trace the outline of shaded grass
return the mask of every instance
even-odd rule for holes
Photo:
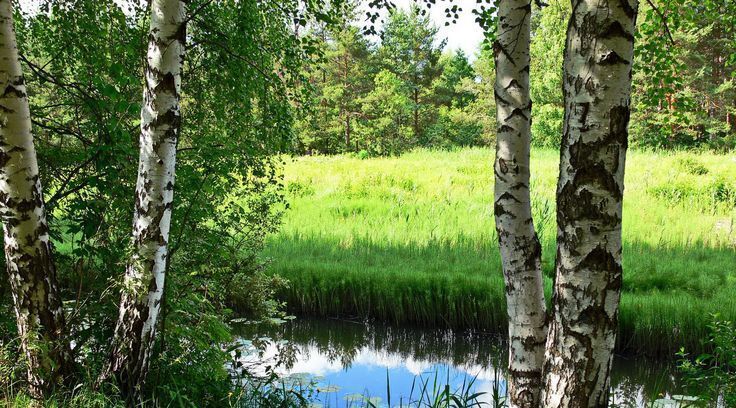
[[[453,327],[494,328],[502,326],[505,322],[503,278],[500,274],[483,274],[476,271],[489,269],[498,259],[489,251],[479,253],[472,249],[431,244],[423,247],[387,247],[368,242],[355,242],[353,249],[345,249],[329,241],[308,240],[291,238],[286,246],[290,251],[279,255],[291,261],[278,263],[278,271],[291,279],[288,302],[299,312],[314,315],[337,315],[370,316],[385,322],[400,324],[415,323],[432,326]],[[317,256],[301,258],[300,244],[306,244],[304,249]]]
[[[268,240],[265,255],[273,259],[271,270],[293,281],[284,296],[294,312],[313,315],[346,315],[376,318],[389,323],[505,331],[506,318],[504,292],[492,210],[492,150],[467,149],[450,152],[416,151],[397,158],[358,159],[344,156],[295,158],[285,168],[286,187],[291,207],[281,232]],[[624,283],[621,308],[619,348],[654,355],[670,355],[682,344],[694,351],[705,334],[709,313],[718,312],[726,319],[736,319],[736,263],[734,226],[736,194],[736,155],[633,152],[628,157],[623,227],[624,243]],[[533,151],[532,206],[543,247],[543,266],[548,299],[553,275],[556,230],[554,197],[558,170],[558,153],[550,150]]]

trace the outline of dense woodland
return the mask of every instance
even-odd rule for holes
[[[0,212],[4,224],[7,279],[0,280],[0,403],[12,406],[308,406],[308,396],[279,388],[277,374],[256,376],[237,362],[241,351],[233,330],[232,319],[259,321],[286,317],[283,293],[291,282],[269,270],[271,260],[261,254],[268,236],[278,231],[294,185],[283,183],[284,158],[303,155],[397,156],[419,148],[497,147],[496,159],[488,155],[488,178],[495,177],[495,197],[486,197],[497,225],[492,245],[501,255],[507,310],[510,346],[508,407],[606,407],[621,288],[621,215],[626,148],[732,152],[736,143],[736,1],[616,0],[599,7],[591,0],[537,2],[518,0],[447,5],[448,25],[454,13],[474,11],[488,38],[474,56],[448,49],[425,11],[435,1],[421,1],[408,10],[394,8],[390,2],[185,0],[118,1],[42,0],[37,4],[0,0]],[[529,160],[531,146],[560,150],[562,162],[556,199],[557,237],[556,264],[543,274],[541,247],[532,219]],[[736,189],[725,180],[718,207],[736,201]],[[733,388],[733,363],[728,363],[717,379]],[[553,299],[545,298],[543,278],[555,274]],[[715,388],[715,398],[734,398],[732,388]],[[384,24],[377,24],[379,9],[387,12]]]
[[[309,115],[300,119],[297,125],[294,146],[296,153],[327,154],[350,152],[378,155],[398,154],[416,147],[446,148],[462,146],[494,146],[496,123],[488,113],[495,111],[493,52],[489,44],[483,44],[474,56],[446,48],[438,30],[419,6],[406,10],[400,9],[390,15],[380,36],[365,36],[361,29],[361,16],[354,5],[349,6],[345,21],[334,27],[313,29],[324,55],[318,64],[310,66],[307,72],[312,89]],[[686,5],[667,1],[655,9],[642,3],[638,25],[632,100],[631,144],[636,147],[673,149],[695,147],[729,149],[734,147],[734,115],[736,91],[734,87],[734,2],[721,2]],[[536,6],[531,23],[531,97],[533,101],[532,144],[541,147],[559,147],[563,121],[562,76],[561,65],[570,5],[564,1],[554,1],[541,12]]]

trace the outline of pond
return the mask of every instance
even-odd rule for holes
[[[475,393],[484,393],[477,399],[491,406],[504,394],[506,387],[504,346],[498,337],[488,334],[385,326],[358,321],[313,319],[299,319],[274,326],[246,326],[241,329],[242,339],[254,339],[261,351],[245,357],[251,361],[268,361],[276,366],[276,372],[285,377],[299,383],[310,382],[318,392],[316,406],[327,406],[332,408],[365,406],[363,401],[369,398],[377,408],[390,406],[403,405],[440,392],[448,385],[453,393],[469,395]],[[612,381],[612,403],[618,407],[649,407],[657,400],[677,393],[676,379],[672,369],[673,364],[655,363],[647,360],[617,356],[613,366]],[[660,402],[656,406],[671,406]]]

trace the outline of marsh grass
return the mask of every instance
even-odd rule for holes
[[[264,254],[273,260],[271,270],[291,280],[290,289],[283,294],[294,312],[319,316],[348,315],[375,318],[389,323],[505,331],[506,318],[503,282],[492,211],[492,150],[466,149],[454,151],[416,151],[399,157],[362,159],[346,156],[289,158],[285,168],[285,183],[290,206],[280,233],[270,238]],[[623,220],[624,258],[624,282],[620,320],[619,347],[628,351],[671,356],[681,345],[696,350],[707,332],[707,315],[719,311],[724,318],[736,319],[736,256],[735,252],[736,154],[633,152],[628,155]],[[535,150],[532,155],[532,202],[536,225],[543,245],[543,267],[548,298],[551,291],[555,249],[555,195],[559,153],[549,150]]]

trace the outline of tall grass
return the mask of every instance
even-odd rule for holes
[[[460,386],[452,387],[449,378],[442,378],[438,371],[415,376],[408,395],[392,395],[390,378],[388,372],[386,376],[386,393],[382,396],[373,396],[367,392],[340,396],[334,390],[327,387],[320,387],[310,379],[295,379],[274,377],[265,379],[262,383],[248,384],[229,402],[229,406],[235,408],[301,408],[305,407],[314,408],[441,408],[507,408],[505,391],[501,386],[502,378],[499,374],[498,381],[493,386],[492,395],[474,391],[476,378],[466,378]]]
[[[387,371],[386,382],[387,386],[386,397],[386,406],[382,403],[383,399],[379,397],[371,397],[367,395],[355,395],[345,404],[345,408],[377,408],[381,407],[412,408],[478,408],[482,407],[495,408],[507,408],[506,395],[501,392],[500,381],[494,383],[492,402],[480,401],[486,397],[486,392],[474,392],[476,378],[465,378],[460,386],[453,388],[450,384],[449,377],[443,380],[439,375],[439,371],[425,375],[421,375],[414,378],[409,394],[398,396],[398,404],[392,405],[390,386],[390,378]],[[333,408],[328,401],[323,404],[325,408]]]
[[[308,157],[289,159],[285,169],[285,182],[290,204],[281,232],[268,240],[265,255],[273,260],[270,270],[291,279],[290,289],[283,294],[293,311],[313,315],[351,315],[374,318],[393,323],[505,331],[506,317],[503,282],[493,218],[493,151],[486,149],[466,149],[451,152],[419,150],[396,158]],[[707,315],[718,311],[726,319],[736,319],[736,154],[634,152],[628,155],[623,218],[624,256],[624,282],[620,320],[619,348],[654,355],[671,355],[680,345],[696,351],[707,330]],[[535,150],[532,155],[532,188],[534,217],[544,247],[543,266],[548,297],[552,284],[555,249],[555,194],[559,153],[549,150]]]

